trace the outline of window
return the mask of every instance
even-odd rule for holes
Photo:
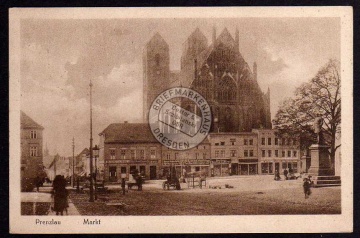
[[[179,153],[175,153],[175,160],[179,159],[178,158]]]
[[[287,153],[287,157],[291,157],[291,151],[288,151]]]
[[[37,138],[37,134],[35,130],[31,130],[30,133],[30,138],[32,139],[36,139]]]
[[[110,149],[110,159],[115,159],[115,154],[116,156],[115,152],[115,149]]]
[[[144,153],[145,155],[144,150],[140,150],[140,156],[139,154],[140,159],[144,159]]]
[[[282,138],[282,145],[285,145],[285,138]]]
[[[282,157],[285,157],[285,151],[282,151]]]
[[[282,164],[282,168],[284,171],[287,167],[287,164],[288,163],[284,162]]]
[[[249,139],[249,144],[252,145],[253,145],[253,139]]]
[[[167,153],[166,159],[169,160],[170,160],[171,157],[169,153]]]
[[[248,150],[244,150],[244,157],[248,157]]]
[[[219,143],[215,143],[215,146],[219,146]]]
[[[297,167],[297,162],[293,162],[293,167],[292,168],[294,173],[297,173],[298,172]]]
[[[155,159],[156,157],[156,150],[152,149],[150,151],[150,155],[151,159]]]
[[[235,145],[236,140],[234,139],[230,139],[231,145]]]
[[[220,142],[220,145],[225,145],[225,142]]]
[[[195,156],[197,160],[199,157],[199,153],[196,153]]]
[[[278,138],[275,138],[275,145],[278,145]]]
[[[265,150],[262,150],[262,157],[265,157]]]
[[[218,158],[219,156],[219,151],[217,149],[215,152],[215,157]]]
[[[220,156],[221,158],[225,157],[225,150],[221,150],[221,153],[220,151],[221,155]]]
[[[249,150],[249,156],[252,157],[254,156],[254,151],[253,150]]]
[[[268,145],[271,145],[271,138],[268,138]]]
[[[131,152],[131,159],[134,160],[135,160],[136,153],[134,149],[132,149]]]
[[[126,152],[123,148],[121,151],[121,159],[124,160],[125,158]]]
[[[244,139],[244,145],[247,145],[248,144],[248,140],[246,139]]]
[[[275,157],[279,157],[279,155],[278,150],[275,150]]]
[[[296,157],[297,155],[297,151],[293,151],[293,157]]]
[[[264,145],[265,145],[265,138],[261,138],[261,144]]]
[[[38,156],[37,153],[37,147],[35,146],[31,146],[30,149],[30,156],[33,157]]]
[[[207,156],[206,153],[203,153],[203,159],[206,159]]]
[[[232,150],[230,151],[231,157],[236,157],[236,150]]]
[[[287,140],[287,145],[290,145],[291,143],[291,139],[289,137]]]
[[[272,155],[272,151],[270,150],[268,150],[268,157],[271,157]]]
[[[126,174],[127,170],[126,167],[121,167],[121,174]]]

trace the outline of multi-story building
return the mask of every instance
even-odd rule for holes
[[[111,124],[99,134],[100,136],[100,157],[99,159],[104,161],[104,181],[116,182],[121,179],[121,174],[126,174],[127,178],[130,173],[136,170],[145,175],[147,179],[158,179],[161,172],[161,149],[162,145],[155,139],[150,130],[148,124],[136,123],[115,123]]]
[[[104,130],[100,134],[100,159],[104,161],[104,181],[117,182],[121,178],[121,174],[126,174],[127,178],[131,172],[137,170],[147,178],[145,179],[157,179],[166,177],[170,172],[171,167],[176,167],[176,173],[180,176],[187,172],[200,171],[210,175],[210,144],[208,140],[205,140],[196,147],[185,151],[178,151],[172,150],[160,144],[154,137],[151,132],[148,124],[136,123],[117,123],[111,124]]]
[[[43,164],[43,137],[42,133],[44,129],[42,126],[37,123],[22,111],[21,112],[21,117],[20,119],[21,123],[20,128],[21,128],[20,132],[21,140],[21,178],[35,178],[38,176],[42,177],[46,175],[45,174]]]
[[[281,175],[285,168],[296,173],[301,172],[300,145],[298,140],[292,138],[288,138],[282,137],[277,136],[276,130],[262,129],[254,129],[253,132],[257,133],[258,139],[259,170],[259,174],[274,174],[277,169]]]
[[[105,181],[117,182],[121,178],[120,174],[126,174],[127,178],[132,171],[137,170],[144,175],[148,179],[153,179],[164,178],[169,173],[171,168],[175,168],[176,172],[179,177],[191,172],[200,171],[209,176],[247,175],[264,174],[274,174],[276,170],[282,171],[286,168],[290,169],[294,172],[301,172],[300,151],[298,141],[286,138],[281,138],[276,135],[276,130],[266,129],[257,129],[250,132],[240,132],[236,133],[228,132],[210,133],[208,137],[197,146],[191,149],[182,151],[170,149],[160,144],[154,137],[151,132],[148,124],[134,123],[116,123],[108,126],[104,131],[100,133],[100,157],[104,162],[104,177]]]
[[[250,132],[243,132],[241,133],[211,133],[209,137],[211,144],[211,166],[213,170],[212,174],[215,176],[227,176],[231,174],[234,175],[249,175],[258,173],[258,162],[257,139],[257,134]]]

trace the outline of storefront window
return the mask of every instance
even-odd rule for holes
[[[267,163],[262,163],[261,166],[261,171],[264,175],[265,174],[269,173],[269,164]]]
[[[282,168],[283,170],[287,168],[287,163],[285,162],[282,163]]]
[[[298,172],[297,167],[297,162],[293,162],[293,168],[292,168],[294,173],[297,173]]]

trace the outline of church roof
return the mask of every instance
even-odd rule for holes
[[[20,117],[21,125],[21,129],[38,129],[42,130],[45,128],[43,127],[37,123],[35,121],[22,111],[21,112],[21,119]]]
[[[235,45],[235,41],[229,32],[227,28],[224,28],[224,29],[217,39],[216,40],[216,45],[220,43],[222,43],[229,46],[234,47]]]
[[[113,142],[122,143],[156,143],[158,142],[151,132],[149,124],[145,123],[112,123],[98,135],[105,135],[105,143],[115,143]]]

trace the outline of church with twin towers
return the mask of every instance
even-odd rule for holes
[[[149,110],[152,103],[157,96],[165,90],[174,87],[183,87],[190,88],[200,93],[207,101],[211,108],[213,121],[211,131],[214,132],[246,132],[258,128],[271,128],[270,99],[270,90],[268,89],[266,93],[262,92],[257,81],[257,65],[254,61],[252,70],[239,51],[239,32],[236,28],[234,39],[226,28],[217,36],[215,27],[213,29],[211,44],[198,27],[196,28],[183,44],[182,49],[181,66],[179,71],[170,71],[170,51],[169,46],[160,34],[156,33],[148,42],[145,47],[143,53],[143,120],[147,121]],[[187,110],[193,111],[192,109],[185,106]]]

